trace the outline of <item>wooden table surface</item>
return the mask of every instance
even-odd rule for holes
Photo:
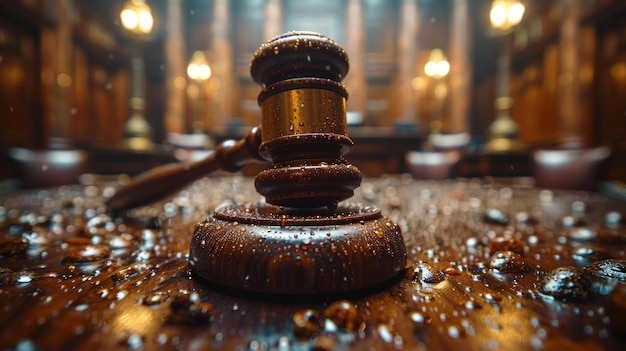
[[[163,202],[135,210],[126,218],[110,218],[103,204],[117,184],[76,186],[16,193],[0,196],[0,349],[33,350],[109,350],[113,349],[252,350],[625,350],[626,345],[626,204],[599,193],[553,191],[488,183],[477,179],[439,182],[413,180],[402,175],[365,179],[352,200],[376,206],[402,228],[408,251],[407,272],[383,287],[341,296],[302,297],[264,296],[216,287],[194,276],[189,269],[189,244],[194,225],[222,203],[259,201],[250,177],[228,176],[205,178]]]

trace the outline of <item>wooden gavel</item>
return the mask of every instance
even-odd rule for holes
[[[288,32],[264,44],[255,52],[250,65],[251,74],[254,80],[263,87],[257,99],[262,112],[261,126],[253,128],[246,137],[238,141],[228,141],[219,145],[211,155],[200,161],[164,165],[148,171],[132,179],[129,184],[121,188],[108,200],[107,205],[112,212],[119,212],[148,204],[163,198],[193,181],[218,170],[238,171],[248,163],[262,161],[271,161],[270,166],[255,177],[256,189],[270,204],[296,208],[308,208],[327,207],[332,210],[341,201],[351,197],[361,181],[361,173],[357,168],[347,163],[344,157],[353,143],[347,135],[346,108],[347,92],[341,81],[348,71],[349,65],[346,52],[332,40],[319,34],[310,32]]]

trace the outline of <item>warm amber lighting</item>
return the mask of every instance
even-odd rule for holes
[[[57,84],[61,87],[66,88],[71,86],[72,82],[72,80],[71,76],[66,73],[61,73],[57,75]]]
[[[414,77],[411,81],[411,86],[413,89],[418,91],[423,89],[424,88],[426,83],[424,78],[417,76],[419,77]]]
[[[494,0],[491,7],[490,18],[491,26],[496,29],[506,31],[512,28],[521,22],[525,11],[525,7],[519,0]]]
[[[442,51],[439,49],[435,49],[430,52],[429,60],[426,64],[424,68],[425,74],[430,77],[436,78],[438,79],[444,77],[449,73],[450,69],[450,65]]]
[[[203,52],[201,51],[196,51],[192,57],[188,65],[187,69],[187,73],[190,78],[194,80],[201,81],[208,80],[211,76],[211,70],[209,65]]]
[[[132,33],[140,35],[147,35],[152,31],[153,25],[153,19],[150,7],[142,0],[131,0],[126,2],[123,9],[120,14],[120,18],[123,26]]]

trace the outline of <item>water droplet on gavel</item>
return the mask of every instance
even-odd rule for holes
[[[129,335],[126,341],[127,346],[131,349],[143,349],[144,341],[144,337],[141,335],[134,333],[130,335]]]
[[[113,249],[127,249],[133,246],[133,243],[132,238],[128,235],[129,236],[123,235],[114,235],[109,241],[109,246]]]
[[[612,211],[608,213],[607,213],[605,217],[605,220],[606,224],[610,227],[617,227],[621,224],[622,218],[622,214],[616,211]]]
[[[561,267],[551,271],[543,278],[541,285],[540,292],[562,301],[583,302],[588,300],[591,289],[591,283],[587,276],[578,269],[573,267],[565,266],[567,267]]]
[[[292,349],[292,343],[289,337],[285,336],[280,336],[282,337],[279,337],[275,344],[275,349],[279,351],[288,351]]]
[[[442,282],[445,278],[445,274],[440,270],[435,268],[428,264],[424,263],[419,263],[410,267],[407,271],[411,280],[415,282],[419,282],[429,284],[436,284]]]
[[[110,216],[104,214],[100,214],[93,217],[88,220],[86,227],[86,233],[90,235],[103,235],[108,232],[112,232],[115,228],[115,224]]]
[[[521,212],[516,213],[515,218],[516,222],[521,225],[527,225],[537,223],[537,219],[529,214],[528,212],[523,211]]]
[[[614,332],[618,333],[622,336],[626,335],[626,285],[620,284],[611,294],[609,300],[608,312],[610,327]]]
[[[596,276],[601,278],[610,279],[618,281],[622,283],[626,283],[626,260],[609,259],[593,263],[592,265],[586,268],[586,271],[593,276]]]
[[[31,226],[36,225],[37,223],[37,219],[38,215],[36,213],[32,212],[28,212],[19,216],[19,223],[23,224],[27,224]]]
[[[134,263],[134,264],[121,268],[115,272],[112,276],[113,279],[119,281],[128,279],[137,275],[142,272],[146,271],[150,267],[143,263]]]
[[[524,255],[524,250],[525,244],[520,240],[515,238],[509,237],[497,237],[488,243],[489,251],[492,254],[499,251],[511,251],[518,254],[522,256]]]
[[[586,210],[586,205],[584,202],[580,201],[573,201],[571,205],[572,212],[578,214],[584,214]]]
[[[473,300],[468,300],[464,305],[467,309],[472,310],[478,309],[482,308],[482,305],[479,303]]]
[[[522,256],[514,252],[510,251],[498,251],[490,258],[489,265],[492,269],[502,273],[523,273],[528,271],[529,269],[528,263],[526,261]]]
[[[109,295],[109,290],[104,288],[99,290],[96,293],[96,295],[102,299],[106,299]]]
[[[31,225],[30,224],[18,223],[8,223],[7,226],[8,230],[7,230],[10,235],[20,235],[26,231],[29,231],[33,229]]]
[[[152,306],[159,305],[166,301],[169,296],[167,293],[163,292],[153,292],[143,297],[142,302],[142,304],[148,306]]]
[[[448,275],[460,275],[463,273],[458,269],[453,267],[449,267],[445,269],[444,268],[444,273],[446,273]]]
[[[10,272],[11,271],[4,273],[0,273],[0,286],[13,286],[23,284],[27,284],[31,282],[35,279],[35,273],[30,271],[26,271]]]
[[[318,332],[321,328],[319,316],[317,312],[311,309],[303,309],[295,312],[292,318],[293,322],[293,329],[294,335],[298,338],[304,339],[309,338],[314,334]]]
[[[465,329],[459,327],[455,325],[450,325],[447,330],[448,335],[453,338],[457,338],[462,337],[466,335]]]
[[[393,343],[396,338],[400,337],[399,335],[392,325],[388,323],[380,323],[376,329],[376,330],[378,334],[384,342],[389,343]]]
[[[502,301],[502,297],[498,295],[491,293],[486,293],[484,296],[485,300],[489,303],[497,303],[501,301]]]
[[[478,239],[475,237],[468,237],[470,238],[466,239],[465,245],[469,248],[476,248],[478,244]]]
[[[599,248],[591,246],[583,246],[575,249],[572,253],[572,258],[578,261],[596,261],[611,258],[609,253]]]
[[[153,247],[156,243],[158,238],[158,234],[153,230],[149,229],[146,229],[142,231],[141,236],[141,242],[142,246],[147,247]]]
[[[14,237],[16,238],[11,238],[4,240],[0,242],[0,256],[13,256],[25,253],[28,247],[28,240],[23,237]]]
[[[352,331],[356,330],[357,324],[357,320],[358,314],[356,308],[353,303],[347,300],[340,300],[333,303],[325,309],[323,317],[333,322],[336,327]]]
[[[597,236],[597,232],[586,227],[578,227],[571,229],[568,233],[568,237],[573,240],[584,241],[591,241],[596,239],[598,235]]]
[[[75,264],[90,263],[94,262],[101,261],[108,258],[110,254],[110,250],[108,246],[102,245],[88,245],[71,251],[62,259],[63,263],[70,264]]]
[[[586,225],[586,223],[582,218],[578,217],[568,216],[566,216],[562,218],[561,222],[563,227],[568,228],[570,228],[582,226]]]
[[[553,200],[554,196],[553,192],[550,190],[543,190],[539,192],[539,197],[542,202],[550,202]]]
[[[421,329],[430,324],[431,323],[431,319],[429,315],[425,313],[418,311],[413,311],[409,312],[408,316],[412,324],[415,329]]]
[[[492,208],[485,211],[484,220],[489,223],[504,225],[508,224],[508,217],[505,213],[498,209]]]
[[[185,292],[181,292],[174,296],[170,304],[170,313],[166,316],[167,322],[195,325],[205,325],[211,323],[213,319],[213,305],[209,302],[198,298],[197,294]]]

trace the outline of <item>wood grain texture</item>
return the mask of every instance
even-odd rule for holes
[[[492,184],[481,180],[441,181],[416,181],[406,177],[385,177],[365,180],[352,201],[374,204],[402,228],[408,251],[407,272],[393,282],[374,289],[335,296],[295,297],[252,294],[211,285],[191,274],[187,256],[193,228],[220,204],[259,201],[250,178],[236,176],[201,179],[164,201],[134,210],[128,218],[111,218],[104,214],[104,202],[115,183],[22,192],[0,197],[0,349],[99,349],[356,350],[614,350],[626,348],[625,327],[617,315],[623,314],[625,251],[624,203],[598,193],[558,191]],[[549,283],[558,267],[579,274],[568,290]]]

